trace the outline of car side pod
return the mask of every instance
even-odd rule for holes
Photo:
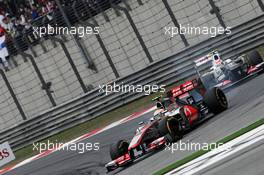
[[[164,146],[167,141],[166,140],[164,135],[163,137],[161,137],[155,140],[149,144],[149,149],[152,150],[158,149],[163,146]]]
[[[126,154],[120,157],[115,160],[117,165],[119,166],[123,166],[132,161],[132,160],[129,154],[127,152]]]

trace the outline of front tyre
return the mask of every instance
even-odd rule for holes
[[[119,140],[118,142],[111,145],[110,150],[110,155],[112,160],[114,160],[128,152],[129,143],[127,141],[123,140]]]
[[[204,101],[207,106],[212,113],[216,114],[220,113],[224,111],[228,108],[228,102],[226,97],[224,93],[221,89],[214,87],[206,92],[204,97]]]
[[[171,143],[176,141],[182,138],[182,131],[180,127],[179,122],[176,118],[172,117],[167,117],[163,119],[159,122],[158,129],[160,134],[164,136],[165,136],[166,140]]]

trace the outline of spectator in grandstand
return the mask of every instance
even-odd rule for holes
[[[52,12],[56,9],[56,5],[55,1],[50,0],[50,2],[49,0],[46,4],[47,10],[48,8],[48,13]]]
[[[2,26],[3,25],[3,21],[5,17],[5,12],[2,8],[0,11],[0,25]]]
[[[45,10],[43,10],[43,14],[41,15],[46,15],[49,20],[52,20],[53,19],[52,14],[52,12],[56,9],[56,5],[55,1],[50,1],[46,2],[46,3],[44,7]]]
[[[33,6],[31,10],[31,14],[32,20],[34,20],[38,18],[39,17],[39,13],[37,7],[35,6]]]
[[[9,34],[9,32],[13,32],[14,31],[14,27],[12,22],[11,21],[11,17],[9,13],[7,13],[3,10],[1,10],[0,13],[0,26],[5,29],[5,32],[6,30]]]
[[[1,26],[5,29],[7,33],[12,35],[13,36],[15,32],[14,22],[14,18],[13,21],[9,15],[7,15],[2,21],[2,22]]]
[[[10,70],[9,69],[9,65],[7,59],[9,58],[9,54],[6,46],[6,36],[5,36],[6,34],[5,29],[2,27],[0,27],[0,54],[1,62],[3,65],[6,71]]]
[[[15,10],[13,4],[12,6],[10,0],[0,0],[0,7],[2,8],[9,13],[13,15]]]
[[[25,13],[21,13],[17,19],[16,17],[16,27],[18,30],[19,31],[24,31],[22,30],[26,29],[30,28],[30,24],[29,24],[25,15]]]

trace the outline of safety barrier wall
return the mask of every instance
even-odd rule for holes
[[[21,148],[25,145],[91,119],[143,96],[143,94],[125,93],[110,94],[106,96],[99,92],[98,85],[114,80],[118,83],[141,84],[164,84],[168,85],[187,78],[194,75],[192,60],[205,54],[213,49],[219,49],[225,58],[233,57],[263,44],[263,17],[259,1],[237,2],[236,10],[248,3],[255,12],[250,11],[251,17],[246,23],[233,27],[231,35],[220,35],[214,38],[202,36],[176,36],[171,38],[164,34],[164,27],[176,25],[173,18],[178,17],[179,23],[184,23],[184,18],[189,19],[185,22],[194,25],[209,25],[210,21],[212,26],[216,26],[225,21],[224,15],[229,12],[220,10],[216,16],[210,3],[218,4],[213,1],[201,0],[189,5],[186,1],[179,1],[177,5],[174,1],[142,1],[129,1],[128,3],[114,4],[111,9],[107,9],[104,14],[100,13],[92,17],[97,20],[91,22],[98,24],[102,30],[100,35],[103,46],[95,36],[86,36],[86,38],[78,38],[81,43],[94,63],[90,65],[81,53],[79,48],[73,36],[53,36],[47,39],[42,39],[40,44],[32,47],[25,51],[17,48],[18,54],[11,59],[18,65],[5,74],[11,88],[14,92],[12,96],[9,89],[2,80],[1,92],[1,109],[2,131],[0,137],[1,141],[8,140],[15,149]],[[135,28],[131,27],[131,21],[123,14],[118,15],[114,9],[121,11],[119,5],[125,9],[132,8],[129,12],[140,36],[136,36]],[[168,12],[171,11],[175,14],[183,10],[182,15],[189,13],[191,8],[198,11],[181,18],[180,14],[173,16]],[[194,24],[199,13],[208,23],[200,23]],[[85,21],[78,19],[78,26],[90,23],[89,19]],[[239,13],[236,19],[245,22],[243,13]],[[113,61],[110,67],[109,57]],[[145,44],[148,51],[143,50]],[[104,52],[104,46],[108,54]],[[213,16],[208,16],[208,12]]]

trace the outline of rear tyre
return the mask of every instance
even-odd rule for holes
[[[166,142],[171,143],[175,142],[174,141],[174,140],[170,134],[167,134],[163,137],[165,137]]]
[[[123,140],[120,140],[116,143],[111,145],[110,150],[110,155],[112,160],[114,160],[128,152],[129,143],[127,141]]]
[[[182,131],[180,127],[179,123],[177,119],[173,117],[167,117],[163,119],[159,122],[159,124],[158,129],[160,134],[164,136],[165,136],[166,140],[171,143],[172,142],[174,142],[182,138]]]
[[[262,59],[260,54],[255,50],[253,51],[248,54],[248,58],[249,66],[254,66],[259,64],[263,62],[263,59]]]
[[[224,93],[221,89],[214,87],[206,92],[204,97],[204,101],[206,105],[207,105],[209,109],[212,113],[216,114],[220,113],[224,111],[228,108],[228,102],[226,97]]]

